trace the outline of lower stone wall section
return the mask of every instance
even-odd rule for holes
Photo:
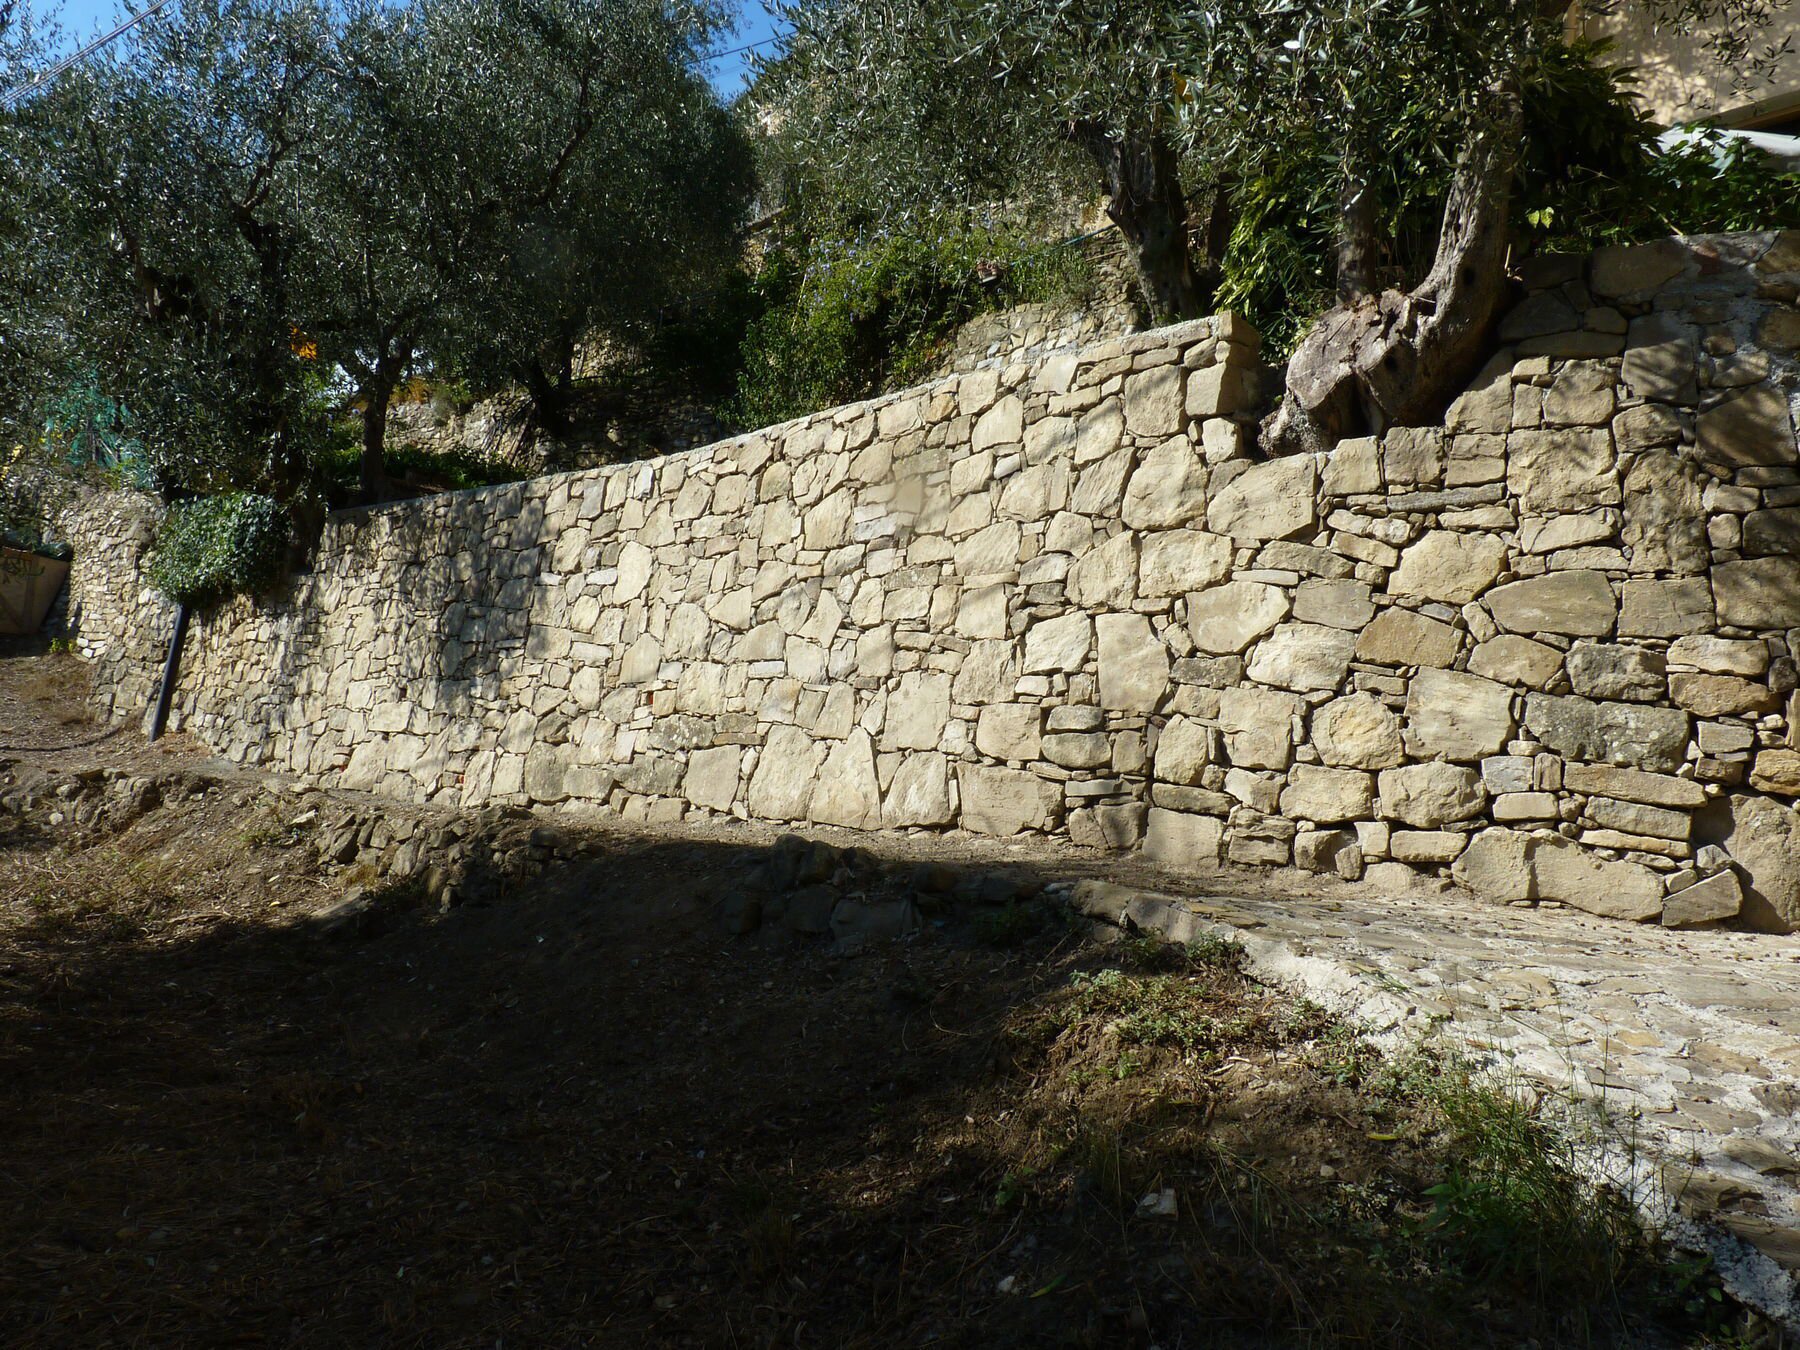
[[[1184,864],[1292,864],[1354,876],[1382,861],[1454,876],[1496,901],[1567,904],[1626,919],[1800,927],[1800,676],[1800,455],[1795,442],[1800,234],[1697,238],[1534,263],[1498,353],[1437,427],[1401,428],[1318,455],[1256,462],[1247,423],[1259,373],[1254,332],[1225,317],[978,370],[680,455],[334,517],[309,573],[271,603],[232,602],[194,625],[175,721],[237,759],[431,802],[599,806],[652,821],[703,812],[864,828],[1041,832]],[[135,716],[147,703],[168,615],[134,573],[142,512],[110,499],[68,529],[89,542],[76,577],[82,639],[111,712]]]

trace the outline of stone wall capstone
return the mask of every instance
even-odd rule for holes
[[[1496,902],[1560,903],[1627,920],[1800,928],[1800,461],[1794,426],[1800,387],[1800,233],[1694,237],[1529,264],[1525,297],[1500,328],[1501,348],[1437,425],[1344,442],[1326,455],[1255,461],[1249,416],[1260,372],[1256,333],[1229,315],[978,370],[681,454],[333,516],[308,573],[271,601],[227,603],[193,625],[173,721],[235,759],[423,801],[601,807],[647,821],[704,812],[861,828],[1053,834],[1178,865],[1292,865],[1351,876],[1394,863],[1453,877]],[[154,506],[111,498],[77,507],[76,614],[106,712],[132,718],[150,701],[170,617],[136,572]]]

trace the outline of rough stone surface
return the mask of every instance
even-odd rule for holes
[[[1605,575],[1594,571],[1571,571],[1518,581],[1494,589],[1486,597],[1486,605],[1501,628],[1516,634],[1551,633],[1578,636],[1606,636],[1614,630],[1619,606]]]
[[[1422,668],[1412,680],[1405,711],[1407,748],[1415,757],[1470,761],[1498,752],[1510,738],[1515,724],[1512,712],[1513,693],[1509,687],[1471,674]]]
[[[1353,694],[1334,700],[1315,711],[1312,720],[1312,739],[1322,758],[1328,765],[1373,770],[1397,766],[1405,758],[1400,718],[1369,694]]]
[[[1394,594],[1458,604],[1469,602],[1485,592],[1495,581],[1506,564],[1505,543],[1496,537],[1441,531],[1429,533],[1402,553],[1400,564],[1389,579],[1389,590]]]
[[[1251,467],[1214,495],[1207,516],[1208,528],[1215,533],[1248,540],[1285,539],[1310,528],[1316,519],[1317,463],[1309,456],[1294,456]]]
[[[1422,829],[1434,829],[1445,824],[1471,819],[1479,813],[1487,799],[1477,770],[1440,763],[1428,763],[1381,771],[1379,776],[1380,812],[1382,816]]]

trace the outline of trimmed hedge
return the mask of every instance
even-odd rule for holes
[[[207,605],[239,593],[254,593],[272,584],[282,571],[289,539],[289,518],[280,505],[269,497],[250,493],[234,493],[179,502],[171,505],[158,537],[148,571],[151,582],[170,599],[192,605]]]

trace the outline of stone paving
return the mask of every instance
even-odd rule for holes
[[[1344,1010],[1390,1041],[1435,1035],[1482,1054],[1509,1076],[1604,1103],[1619,1134],[1657,1168],[1680,1213],[1724,1228],[1768,1258],[1780,1272],[1727,1242],[1746,1263],[1738,1280],[1764,1309],[1792,1323],[1800,1313],[1793,1279],[1800,1262],[1800,939],[1719,931],[1678,932],[1602,921],[1571,910],[1471,905],[1465,893],[1399,895],[1365,884],[1318,897],[1179,896],[1091,881],[1075,886],[1075,901],[1088,912],[1181,940],[1222,926],[1245,945],[1258,972]]]

